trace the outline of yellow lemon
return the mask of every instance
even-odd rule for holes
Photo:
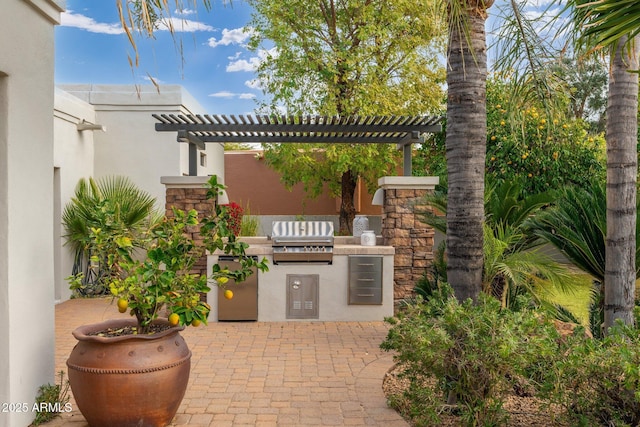
[[[230,290],[228,289],[224,291],[224,297],[229,300],[231,300],[233,297],[233,292]]]
[[[128,301],[125,299],[124,298],[120,298],[117,302],[118,309],[120,313],[125,313],[128,307]]]
[[[171,313],[173,314],[169,315],[168,320],[171,325],[174,326],[178,325],[180,318],[178,314],[176,313]]]
[[[197,327],[201,324],[201,321],[198,319],[194,319],[191,324],[192,326]]]

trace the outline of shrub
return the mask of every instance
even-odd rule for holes
[[[36,413],[35,418],[31,425],[36,426],[50,421],[59,416],[60,412],[70,410],[70,406],[69,381],[64,379],[64,371],[60,371],[58,375],[59,377],[59,384],[47,384],[40,386],[35,401],[33,409]]]
[[[248,201],[245,207],[243,218],[242,216],[240,235],[243,236],[256,236],[258,232],[259,224],[260,221],[258,215],[252,215],[251,212],[249,203]]]
[[[541,106],[531,105],[515,112],[513,106],[507,105],[506,93],[510,90],[507,85],[511,82],[494,77],[487,80],[487,125],[486,178],[499,185],[505,182],[524,181],[524,194],[531,195],[572,185],[584,187],[593,180],[604,180],[606,168],[604,157],[605,142],[603,136],[588,133],[588,123],[569,117],[550,117]],[[436,175],[442,178],[446,176],[445,143],[446,131],[431,135],[421,146],[413,159],[413,175]]]
[[[542,366],[539,360],[555,353],[557,333],[551,324],[532,311],[526,309],[516,312],[501,309],[499,301],[482,294],[476,306],[469,300],[461,304],[454,298],[443,299],[433,298],[424,302],[411,305],[396,318],[386,320],[393,325],[381,346],[384,350],[393,350],[397,352],[395,359],[405,367],[405,375],[410,384],[405,396],[410,403],[407,409],[417,425],[433,425],[439,423],[440,414],[445,402],[456,403],[464,424],[470,426],[503,424],[508,416],[502,407],[505,396],[532,366]]]
[[[234,202],[232,202],[227,205],[222,206],[226,206],[226,210],[228,214],[228,224],[229,228],[235,237],[240,236],[243,219],[244,213],[243,207]]]
[[[640,331],[631,326],[627,326],[620,323],[609,330],[608,335],[602,340],[587,338],[580,331],[567,339],[564,351],[558,353],[557,361],[547,373],[547,379],[542,389],[544,397],[564,407],[572,425],[637,426],[640,422]]]

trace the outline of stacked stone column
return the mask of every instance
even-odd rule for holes
[[[209,178],[205,176],[185,176],[183,177],[162,177],[161,181],[166,187],[165,209],[167,218],[174,217],[173,207],[187,212],[192,209],[196,209],[200,222],[206,214],[207,215],[213,212],[215,208],[215,201],[207,199],[207,189],[205,186]],[[201,258],[194,266],[192,270],[192,274],[208,275],[207,266],[207,257],[205,253]],[[203,245],[203,239],[200,233],[200,225],[189,227],[187,233],[197,245]]]
[[[427,268],[432,264],[434,257],[433,249],[435,232],[433,228],[422,222],[420,215],[432,209],[424,204],[423,199],[426,194],[433,191],[438,181],[438,177],[384,177],[379,179],[379,185],[384,191],[384,201],[382,221],[382,229],[383,245],[395,247],[394,268],[394,300],[396,304],[403,299],[414,295],[413,290],[416,284],[424,275]]]

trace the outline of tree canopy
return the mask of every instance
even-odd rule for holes
[[[257,70],[259,80],[268,98],[259,107],[264,111],[292,114],[351,115],[405,115],[428,114],[441,109],[445,72],[441,63],[444,44],[445,28],[435,0],[400,0],[392,2],[381,0],[358,1],[312,0],[296,0],[284,3],[276,0],[248,0],[255,11],[251,24],[252,37],[250,48],[261,52],[263,59]],[[284,144],[265,146],[265,158],[270,165],[282,174],[284,183],[290,186],[301,181],[312,197],[318,195],[326,183],[333,194],[342,196],[340,230],[348,234],[354,214],[353,196],[358,178],[362,178],[372,189],[380,176],[393,173],[398,161],[396,147],[387,145],[315,145]]]

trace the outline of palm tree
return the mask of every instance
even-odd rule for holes
[[[540,243],[536,237],[525,231],[527,224],[527,219],[534,215],[542,208],[553,203],[557,198],[556,192],[547,192],[530,195],[526,194],[523,182],[518,180],[499,184],[491,180],[487,180],[484,198],[485,223],[494,229],[501,225],[518,230],[523,238],[512,247],[516,249],[529,249],[536,246]],[[447,183],[443,182],[439,185],[434,193],[425,196],[425,203],[434,208],[435,212],[448,213],[447,197]],[[443,234],[447,233],[447,222],[442,216],[432,212],[427,212],[422,215],[422,220]]]
[[[470,298],[475,301],[482,289],[484,199],[484,179],[486,144],[486,80],[487,76],[485,23],[488,9],[493,4],[493,0],[448,0],[449,41],[447,56],[447,85],[448,89],[446,142],[448,182],[446,253],[447,257],[447,276],[457,299],[461,301]]]
[[[566,5],[573,18],[574,48],[579,51],[590,53],[603,48],[609,49],[611,69],[608,98],[606,135],[607,147],[607,221],[605,284],[605,328],[609,327],[618,318],[629,324],[633,324],[633,312],[635,292],[635,246],[637,151],[638,71],[638,56],[640,44],[640,8],[636,0],[571,0]],[[537,87],[547,88],[547,80],[535,77],[539,55],[531,55],[529,49],[519,49],[527,52],[526,60],[534,78],[530,79]],[[513,62],[503,61],[510,68],[518,68]],[[536,91],[544,96],[549,91]],[[530,43],[525,46],[530,49],[534,45]],[[521,36],[518,41],[526,39]],[[512,49],[512,55],[517,56]]]
[[[602,0],[592,2],[584,0],[574,0],[576,21],[586,28],[580,38],[590,49],[603,47],[609,50],[611,66],[607,112],[606,136],[607,148],[607,212],[606,217],[607,229],[605,254],[604,301],[604,327],[606,331],[618,319],[629,325],[635,324],[633,315],[635,296],[636,260],[636,237],[637,149],[638,125],[637,121],[638,107],[638,75],[640,47],[640,8],[637,1],[629,0],[618,1]]]
[[[484,208],[486,219],[483,229],[483,262],[482,291],[494,296],[501,301],[503,307],[512,307],[516,296],[526,293],[537,303],[541,303],[540,292],[541,288],[550,287],[566,290],[570,287],[573,279],[567,270],[538,248],[544,242],[529,230],[528,219],[536,216],[542,208],[552,203],[556,197],[552,192],[526,196],[522,182],[514,181],[499,185],[489,182],[485,191]],[[442,187],[432,195],[426,196],[425,201],[437,211],[446,213],[448,211],[446,191]],[[442,233],[447,233],[447,225],[441,216],[429,213],[424,213],[422,220]],[[449,277],[440,277],[445,281]]]
[[[108,254],[97,254],[92,247],[92,237],[91,228],[99,228],[103,230],[122,230],[122,235],[130,236],[134,244],[140,239],[136,239],[143,230],[147,230],[160,220],[161,216],[154,206],[156,199],[136,186],[127,177],[118,176],[102,178],[96,181],[92,178],[80,180],[76,187],[74,196],[64,209],[62,214],[66,243],[74,253],[74,262],[72,276],[82,276],[78,292],[91,294],[105,292],[101,279],[105,273],[104,267]]]
[[[589,188],[570,187],[564,190],[554,206],[539,213],[526,222],[532,233],[540,237],[554,246],[572,263],[581,270],[587,273],[600,283],[604,282],[605,272],[606,201],[605,184],[601,182],[593,182]]]
[[[521,229],[503,223],[499,223],[492,227],[485,225],[484,230],[484,258],[483,291],[499,300],[503,308],[513,308],[516,303],[516,296],[525,294],[539,305],[543,301],[542,292],[546,289],[557,289],[565,292],[571,289],[575,282],[574,277],[568,269],[538,248],[523,249],[520,243],[526,239]]]
[[[640,33],[640,3],[636,0],[604,0],[590,1],[578,0],[575,5],[579,9],[579,18],[588,18],[589,21],[584,33],[585,37],[592,37],[594,42],[593,46],[610,47],[609,48],[615,47],[621,40],[623,45],[632,40]]]
[[[636,234],[637,152],[638,75],[627,70],[638,69],[638,55],[640,51],[640,36],[627,47],[625,38],[620,39],[616,46],[612,61],[607,112],[606,138],[607,144],[607,218],[604,326],[606,330],[614,324],[617,319],[621,319],[625,324],[634,325],[636,263]]]

